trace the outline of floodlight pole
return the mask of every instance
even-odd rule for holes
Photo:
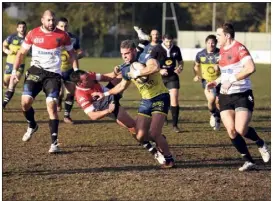
[[[212,32],[214,32],[216,27],[216,3],[213,3],[213,9],[212,22]]]
[[[173,20],[175,25],[176,31],[178,34],[179,28],[176,15],[175,8],[173,3],[170,3],[171,10],[172,14],[172,17],[166,17],[166,12],[167,4],[165,3],[163,3],[162,18],[162,35],[164,35],[166,31],[166,20]]]

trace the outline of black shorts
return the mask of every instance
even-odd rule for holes
[[[94,101],[93,104],[95,111],[101,111],[109,108],[109,104],[113,102],[115,104],[115,108],[113,112],[111,113],[110,117],[114,117],[112,118],[116,119],[118,115],[119,109],[120,104],[119,101],[121,97],[118,93],[117,95],[113,95],[107,96],[102,99],[98,101]]]
[[[171,89],[180,89],[180,87],[179,76],[175,73],[169,76],[162,76],[162,78],[163,82],[167,89],[168,87],[169,91]]]
[[[24,82],[23,91],[23,95],[27,95],[32,97],[34,98],[38,95],[41,90],[43,90],[46,95],[46,97],[58,98],[59,96],[60,91],[61,87],[61,75],[56,73],[47,71],[41,68],[35,67],[36,66],[32,66],[27,70]]]
[[[226,110],[235,110],[241,108],[246,108],[250,111],[252,112],[254,108],[254,97],[252,93],[252,90],[248,90],[245,92],[233,94],[228,94],[230,95],[224,94],[220,94],[219,97],[220,112]]]

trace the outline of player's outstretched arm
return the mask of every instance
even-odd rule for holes
[[[127,80],[123,79],[122,79],[120,83],[118,84],[113,88],[108,91],[103,93],[99,92],[96,92],[92,93],[92,97],[96,97],[97,99],[98,100],[99,100],[106,96],[113,95],[117,94],[123,91],[129,86],[131,82]]]
[[[76,71],[79,69],[79,65],[76,53],[74,53],[76,52],[72,49],[68,51],[68,53],[71,59],[70,59],[72,66],[75,72]]]

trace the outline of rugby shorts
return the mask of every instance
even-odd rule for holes
[[[61,79],[62,79],[61,75],[56,73],[47,71],[41,68],[35,66],[31,66],[27,71],[25,77],[23,88],[23,95],[27,95],[32,97],[34,98],[38,95],[41,90],[46,94],[46,97],[58,98],[59,96],[60,91],[61,87]]]

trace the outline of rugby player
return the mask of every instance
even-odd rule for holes
[[[19,21],[17,24],[17,33],[12,34],[10,35],[4,40],[3,45],[3,52],[7,54],[5,71],[4,72],[3,84],[5,88],[8,88],[4,96],[3,105],[2,103],[3,108],[3,110],[12,98],[14,94],[16,85],[17,85],[18,81],[14,80],[10,80],[11,74],[13,70],[13,66],[16,56],[16,55],[20,48],[22,43],[23,43],[26,33],[27,27],[26,23],[23,21]],[[17,72],[16,73],[19,81],[24,72],[25,64],[25,59],[24,57],[21,64],[19,67]]]
[[[222,75],[214,81],[208,83],[207,88],[209,89],[217,86],[220,82],[221,84],[219,99],[220,111],[221,119],[234,146],[246,162],[239,168],[239,171],[246,171],[255,168],[255,162],[250,154],[245,141],[243,137],[255,142],[264,162],[266,163],[270,161],[270,156],[269,149],[264,140],[260,138],[254,128],[249,126],[254,108],[254,98],[251,86],[250,76],[255,72],[256,68],[252,58],[247,48],[239,42],[235,40],[235,31],[233,25],[229,23],[225,23],[217,29],[217,39],[220,46],[220,52],[219,67]]]
[[[76,71],[71,74],[71,79],[76,85],[75,98],[78,103],[91,120],[97,120],[108,116],[116,120],[117,123],[121,126],[127,128],[136,140],[135,122],[129,115],[124,108],[120,106],[119,99],[121,98],[120,94],[116,95],[111,95],[99,100],[94,99],[91,94],[94,92],[105,92],[109,90],[108,88],[101,85],[98,81],[111,81],[117,76],[115,73],[103,74],[103,75],[96,73],[92,72],[88,72],[81,70]],[[164,156],[155,148],[151,145],[149,141],[145,141],[141,143],[143,147],[147,149],[154,157],[160,164],[164,164],[165,160]]]
[[[61,70],[63,82],[61,90],[61,93],[58,100],[58,108],[57,106],[58,111],[61,111],[62,107],[62,100],[64,96],[64,90],[66,93],[66,95],[64,107],[64,122],[67,123],[73,124],[73,122],[70,116],[71,111],[74,103],[74,97],[75,85],[74,83],[70,81],[70,76],[71,74],[74,70],[69,61],[69,55],[67,51],[62,49],[62,53],[61,58],[62,59]],[[78,59],[82,58],[83,56],[83,51],[81,50],[79,41],[78,37],[68,31],[68,21],[66,18],[62,17],[58,20],[57,24],[57,28],[58,28],[64,31],[68,34],[71,39],[71,42],[73,46],[74,51],[76,52],[77,58]]]
[[[193,67],[195,76],[193,79],[195,82],[200,81],[201,81],[205,96],[206,96],[208,108],[211,114],[210,119],[210,126],[215,130],[219,130],[220,126],[220,117],[218,99],[219,92],[220,88],[220,84],[215,88],[208,90],[206,88],[206,84],[218,78],[220,74],[220,71],[219,71],[217,66],[219,58],[219,48],[216,47],[217,43],[217,40],[215,35],[208,35],[205,40],[206,46],[206,48],[197,53],[196,56],[194,68]]]
[[[160,167],[165,168],[171,168],[175,166],[175,163],[171,153],[170,154],[169,147],[167,141],[162,134],[162,128],[164,124],[165,119],[169,109],[170,103],[169,93],[167,89],[162,82],[162,78],[159,72],[160,68],[158,62],[154,59],[148,57],[144,60],[139,60],[138,56],[137,52],[136,47],[133,41],[129,40],[126,40],[121,42],[120,48],[121,54],[125,64],[122,64],[121,70],[123,79],[120,83],[110,90],[103,93],[101,92],[95,92],[91,95],[94,97],[99,96],[98,100],[109,96],[117,94],[125,90],[129,85],[132,81],[136,85],[142,97],[138,112],[136,123],[136,138],[141,142],[151,139],[155,141],[158,147],[163,153],[165,159],[165,163]],[[141,70],[138,70],[130,72],[130,65],[136,61],[147,66]],[[141,76],[149,76],[148,81],[144,83],[139,83],[134,79]]]
[[[69,35],[55,26],[55,14],[49,10],[45,10],[41,19],[42,26],[35,28],[28,33],[16,56],[12,72],[11,80],[15,80],[18,81],[17,71],[25,56],[32,46],[32,51],[31,66],[26,73],[21,101],[23,113],[26,119],[29,124],[27,130],[22,139],[24,141],[29,141],[34,133],[38,130],[38,125],[35,120],[34,111],[32,105],[36,96],[43,90],[46,96],[46,103],[49,116],[49,126],[51,137],[51,145],[48,153],[56,153],[61,151],[58,145],[58,132],[59,120],[57,110],[57,103],[60,92],[61,84],[61,71],[60,67],[61,63],[61,49],[64,47],[68,52],[71,58],[74,70],[78,68],[78,63],[75,57],[74,50]]]
[[[152,50],[150,54],[151,58],[156,59],[160,64],[160,69],[161,67],[160,73],[162,76],[164,84],[168,89],[170,94],[171,106],[172,119],[173,123],[173,128],[174,132],[180,133],[181,132],[178,126],[179,110],[179,100],[178,102],[179,94],[180,84],[178,75],[182,72],[184,63],[182,57],[181,52],[179,47],[173,44],[173,38],[171,35],[167,34],[163,36],[163,42],[159,45],[155,46]]]

